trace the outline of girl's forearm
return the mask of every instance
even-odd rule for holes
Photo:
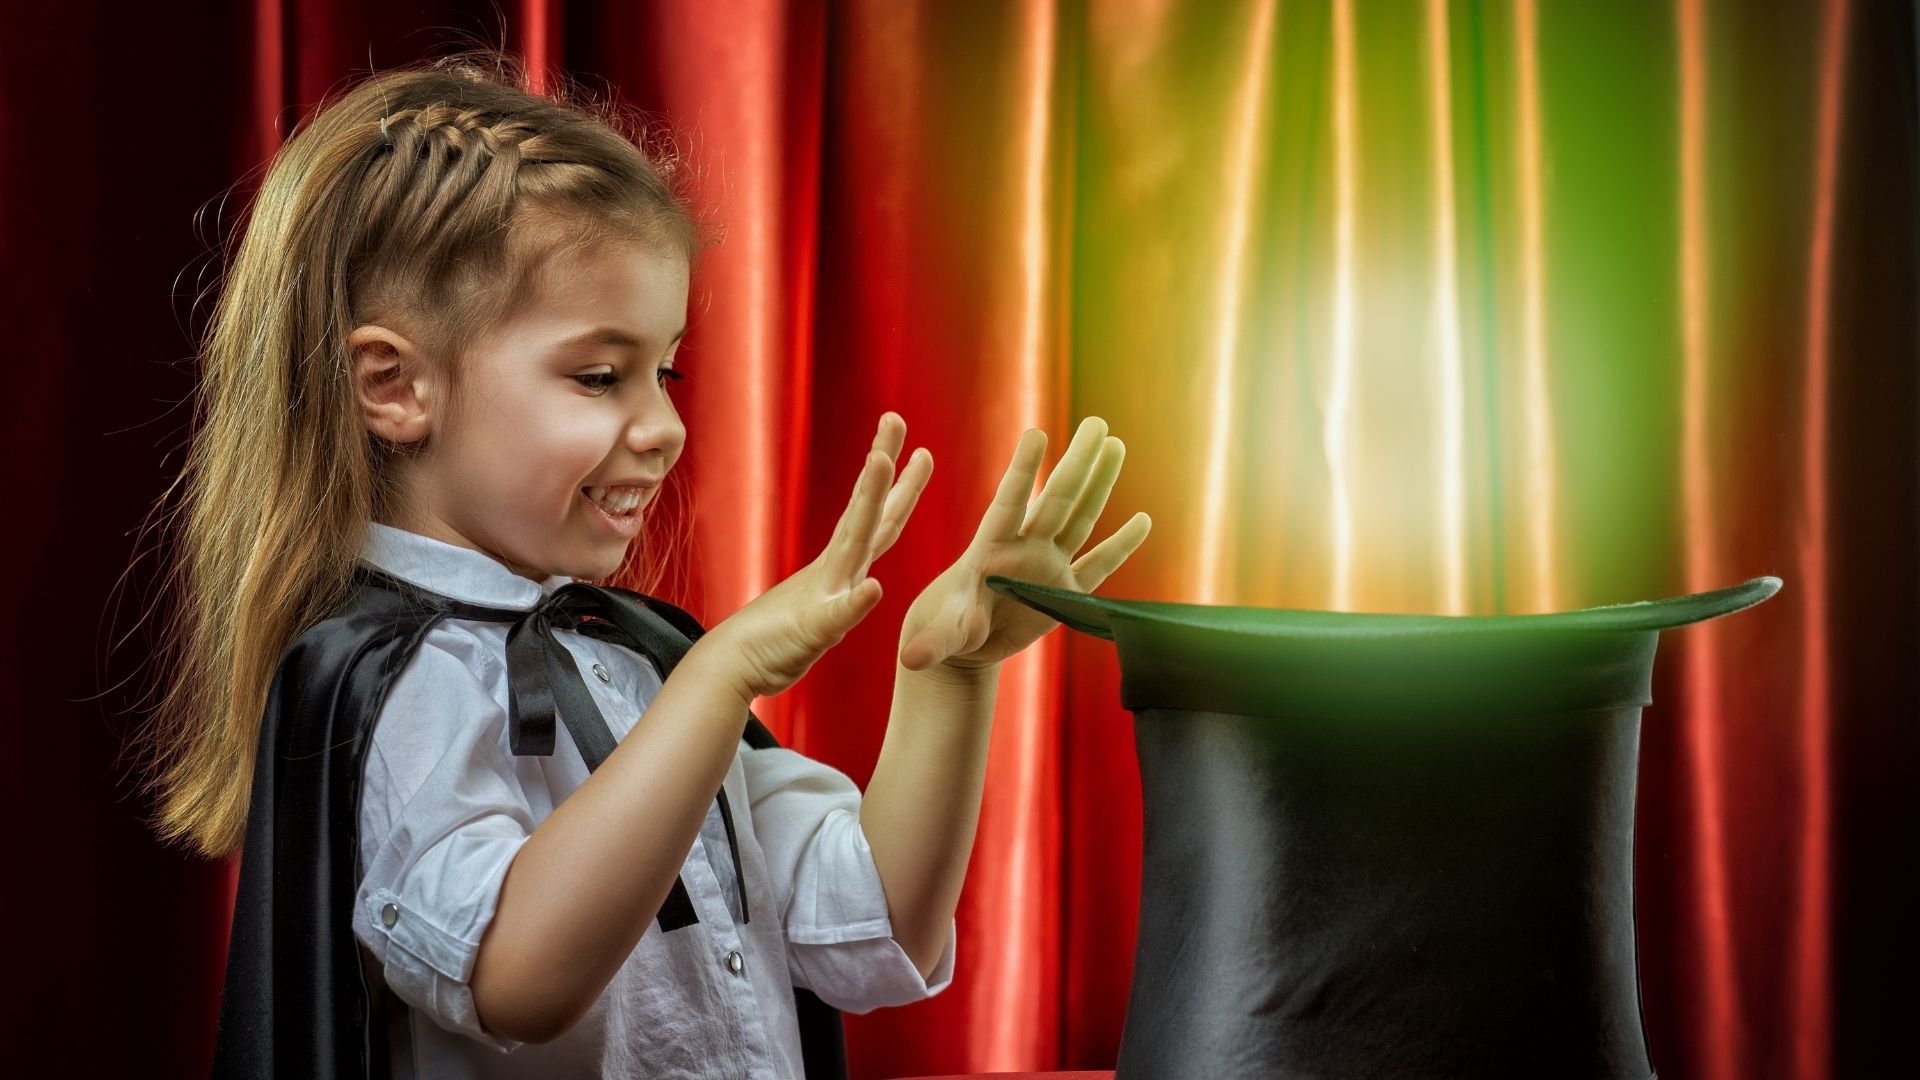
[[[661,908],[735,755],[752,696],[697,643],[678,664],[632,730],[577,790],[563,800],[526,840],[509,866],[492,920],[482,940],[469,986],[484,1030],[524,1043],[550,1041],[572,1027],[604,990]]]
[[[897,665],[895,691],[883,745],[862,801],[860,820],[885,892],[895,938],[923,975],[930,975],[942,951],[957,904],[976,833],[1000,666],[962,674],[938,667],[918,672]]]

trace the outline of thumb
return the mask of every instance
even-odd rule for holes
[[[883,594],[883,587],[878,578],[866,577],[848,595],[849,606],[862,618],[878,604]]]
[[[946,639],[952,636],[933,625],[915,634],[902,648],[899,657],[901,664],[910,670],[923,670],[945,659],[952,654],[954,646]]]
[[[841,632],[845,633],[862,620],[878,603],[882,596],[883,588],[877,578],[867,577],[840,597],[831,607],[838,608],[838,621],[841,625]]]

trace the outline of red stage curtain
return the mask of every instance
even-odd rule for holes
[[[698,274],[679,390],[690,446],[674,478],[692,539],[661,591],[712,624],[811,558],[825,541],[880,412],[898,410],[938,465],[904,538],[876,567],[887,598],[798,688],[755,709],[794,746],[867,781],[888,711],[896,629],[910,599],[965,545],[1022,428],[1046,428],[1052,464],[1081,416],[1103,415],[1129,446],[1128,468],[1095,538],[1146,509],[1155,535],[1103,592],[1211,603],[1449,611],[1423,559],[1444,506],[1423,484],[1389,492],[1379,463],[1360,487],[1352,592],[1340,593],[1323,428],[1340,267],[1355,265],[1362,363],[1429,339],[1427,263],[1400,275],[1381,238],[1429,235],[1424,50],[1436,9],[1450,58],[1461,338],[1503,398],[1474,399],[1511,441],[1504,454],[1476,444],[1464,612],[1567,608],[1694,591],[1774,572],[1787,588],[1756,612],[1665,638],[1643,740],[1638,880],[1643,988],[1655,1063],[1668,1078],[1876,1076],[1901,1044],[1919,953],[1911,937],[1917,556],[1915,29],[1907,6],[1866,4],[1753,19],[1686,0],[1631,11],[1506,4],[1012,2],[350,4],[230,2],[195,9],[97,4],[14,6],[0,23],[0,176],[12,351],[3,430],[17,518],[7,533],[16,584],[10,808],[24,842],[14,858],[12,1046],[88,1072],[205,1074],[232,876],[152,844],[115,763],[130,693],[106,634],[128,631],[155,570],[143,562],[114,593],[137,520],[178,466],[197,292],[216,280],[210,248],[295,120],[343,79],[442,50],[455,28],[664,113],[703,175],[703,209],[727,229]],[[1007,665],[952,988],[932,1001],[848,1020],[855,1077],[1112,1067],[1127,998],[1139,868],[1138,783],[1110,646],[1060,631]],[[1543,414],[1616,469],[1566,453],[1555,542],[1532,548],[1524,421]],[[1542,204],[1552,406],[1530,414],[1522,392],[1530,197]],[[1582,215],[1645,191],[1648,214],[1604,237]],[[1526,41],[1534,41],[1545,109],[1526,120]],[[1377,448],[1417,430],[1374,419],[1350,437]],[[1410,400],[1379,366],[1359,401]],[[1350,210],[1365,241],[1344,264],[1336,224]]]

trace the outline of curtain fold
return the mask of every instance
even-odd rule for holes
[[[127,508],[159,495],[186,419],[188,327],[193,289],[211,287],[210,246],[296,118],[349,77],[443,50],[455,30],[523,52],[543,79],[564,74],[662,120],[694,173],[695,210],[725,232],[699,263],[677,390],[690,441],[670,484],[659,591],[712,625],[813,558],[825,543],[883,410],[898,411],[937,465],[904,537],[875,567],[885,599],[796,689],[755,707],[780,738],[866,783],[883,737],[905,607],[966,545],[1024,427],[1046,428],[1050,468],[1081,417],[1100,414],[1128,447],[1126,470],[1093,539],[1145,509],[1155,533],[1102,593],[1187,602],[1463,614],[1545,611],[1668,596],[1776,573],[1785,589],[1755,613],[1664,634],[1642,736],[1635,881],[1643,1000],[1655,1066],[1674,1079],[1871,1077],[1892,1067],[1913,1005],[1913,909],[1920,516],[1916,29],[1911,5],[1544,4],[1533,0],[1112,0],[951,4],[888,0],[364,5],[229,0],[205,23],[89,5],[9,13],[0,41],[0,227],[12,259],[5,324],[20,328],[4,419],[17,496],[38,515],[9,536],[27,609],[64,611],[62,632],[14,644],[20,672],[42,673],[16,728],[37,767],[13,769],[16,818],[35,815],[22,866],[79,890],[80,924],[27,943],[23,964],[46,982],[14,1015],[49,1046],[97,1045],[97,1010],[132,1018],[102,1067],[205,1074],[233,869],[162,852],[139,830],[115,758],[125,719],[102,726],[97,641],[121,566],[138,586],[158,573],[129,549]],[[951,989],[929,1002],[848,1019],[855,1077],[1113,1066],[1127,1001],[1141,868],[1139,783],[1111,645],[1062,630],[1006,665]],[[81,497],[134,462],[125,501]],[[243,176],[230,203],[193,212]]]

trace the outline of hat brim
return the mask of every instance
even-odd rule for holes
[[[1678,627],[1737,612],[1768,599],[1781,589],[1782,578],[1759,576],[1739,584],[1702,593],[1552,613],[1492,616],[1460,616],[1343,612],[1182,603],[1106,597],[990,574],[985,583],[996,591],[1020,601],[1081,632],[1112,641],[1116,619],[1124,619],[1209,630],[1281,637],[1328,639],[1421,636],[1498,631],[1655,631]]]

